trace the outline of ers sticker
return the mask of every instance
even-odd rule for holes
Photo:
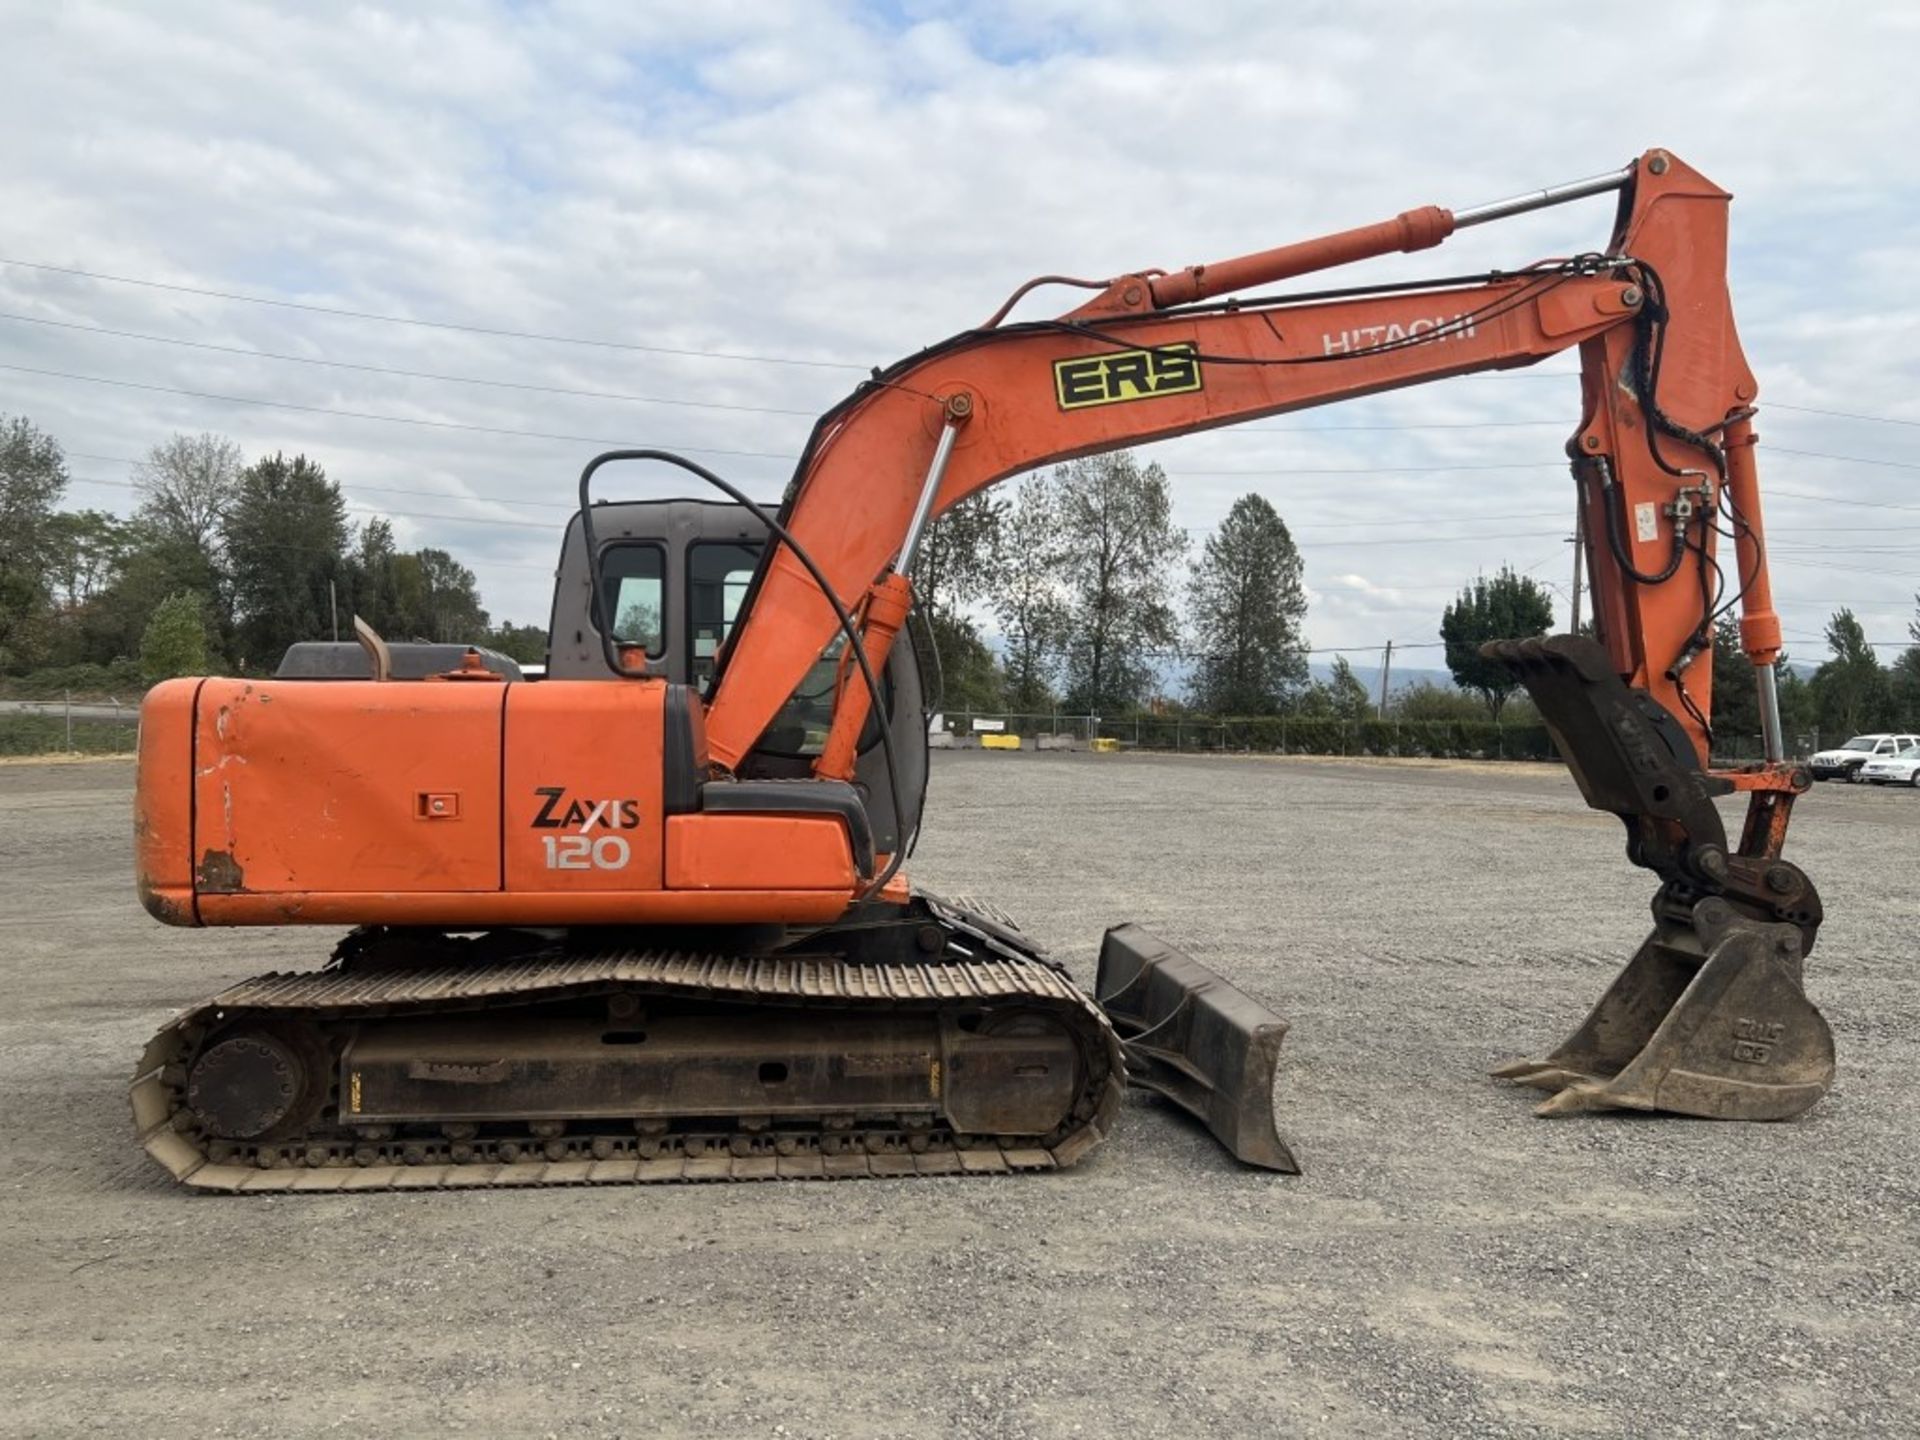
[[[623,870],[631,861],[631,844],[617,831],[637,829],[641,821],[638,799],[600,799],[570,796],[564,787],[534,787],[542,802],[531,824],[537,830],[564,830],[572,833],[541,836],[547,868],[555,870]]]
[[[1146,349],[1107,352],[1053,362],[1056,396],[1060,409],[1067,410],[1149,399],[1171,394],[1197,392],[1203,388],[1201,365],[1195,344],[1183,342]]]

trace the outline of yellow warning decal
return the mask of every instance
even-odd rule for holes
[[[349,1112],[358,1115],[362,1110],[362,1098],[361,1073],[353,1070],[350,1074],[350,1097]]]
[[[1203,388],[1202,372],[1196,344],[1185,342],[1144,349],[1109,352],[1054,361],[1056,396],[1060,409],[1068,410],[1155,398],[1172,394],[1197,392]]]
[[[937,1100],[941,1098],[941,1062],[937,1059],[931,1060],[929,1077],[930,1085],[930,1098]]]

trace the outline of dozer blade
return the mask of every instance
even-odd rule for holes
[[[1276,1131],[1272,1087],[1287,1023],[1205,966],[1130,923],[1106,931],[1096,978],[1096,999],[1121,1036],[1130,1084],[1157,1092],[1199,1119],[1234,1157],[1250,1165],[1297,1175],[1300,1166]]]
[[[1703,771],[1682,729],[1650,695],[1621,681],[1600,645],[1584,638],[1562,637],[1490,643],[1481,653],[1502,662],[1526,684],[1589,804],[1616,814],[1627,826],[1629,858],[1661,875],[1653,931],[1575,1033],[1544,1058],[1504,1064],[1493,1075],[1554,1092],[1535,1112],[1545,1116],[1615,1108],[1751,1121],[1790,1119],[1806,1111],[1827,1091],[1835,1071],[1832,1037],[1825,1020],[1803,993],[1803,961],[1822,919],[1819,898],[1804,874],[1776,853],[1791,793],[1755,795],[1755,802],[1781,808],[1770,824],[1750,823],[1739,852],[1731,855],[1713,797],[1731,790],[1731,782]]]

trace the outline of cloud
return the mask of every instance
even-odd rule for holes
[[[1908,264],[1920,227],[1920,108],[1908,72],[1920,18],[1910,7],[1622,3],[1590,18],[1528,6],[1015,5],[457,4],[308,11],[181,1],[160,9],[81,3],[25,11],[0,58],[0,122],[12,139],[0,255],[215,289],[661,347],[879,364],[978,321],[1021,279],[1046,271],[1096,274],[1224,257],[1433,203],[1461,205],[1612,167],[1651,144],[1669,145],[1737,193],[1731,265],[1743,337],[1769,400],[1920,421],[1920,286]],[[1358,645],[1430,635],[1447,594],[1476,572],[1533,563],[1558,582],[1570,495],[1560,451],[1579,407],[1564,359],[1534,373],[1463,380],[1150,447],[1175,480],[1178,522],[1203,533],[1244,490],[1266,493],[1298,533],[1315,593],[1314,642]],[[0,370],[0,410],[29,413],[82,456],[135,457],[173,430],[221,429],[253,452],[302,449],[322,460],[364,513],[392,510],[403,542],[444,544],[472,562],[496,614],[539,620],[574,478],[600,442],[530,440],[253,407]],[[839,397],[858,372],[623,352],[339,319],[0,266],[0,312],[392,368],[816,414]],[[0,321],[0,363],[331,409],[717,451],[792,456],[808,429],[803,416],[590,399],[325,369]],[[1804,499],[1920,505],[1914,470],[1812,458],[1832,454],[1920,465],[1920,429],[1780,410],[1762,417],[1778,599],[1791,634],[1817,638],[1827,611],[1852,603],[1877,639],[1902,637],[1920,562],[1920,514]],[[1354,271],[1387,279],[1518,263],[1595,244],[1605,233],[1605,200],[1462,233],[1444,250]],[[780,459],[718,456],[732,477],[771,497],[786,478]],[[90,482],[73,503],[124,507],[130,491]],[[124,483],[124,463],[85,458],[75,474]]]

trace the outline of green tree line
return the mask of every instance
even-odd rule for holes
[[[955,710],[1124,716],[1145,713],[1363,721],[1537,723],[1538,716],[1507,670],[1478,655],[1487,640],[1545,634],[1554,625],[1550,595],[1539,583],[1508,568],[1471,580],[1441,612],[1438,629],[1453,687],[1422,683],[1393,690],[1384,716],[1343,655],[1335,657],[1325,679],[1310,677],[1304,565],[1285,522],[1263,496],[1244,494],[1198,547],[1174,524],[1165,472],[1124,452],[1082,460],[970,498],[932,527],[914,575],[931,642],[922,659],[941,674],[943,704]],[[1827,630],[1828,658],[1809,676],[1782,658],[1776,677],[1784,728],[1794,743],[1920,724],[1920,599],[1908,648],[1883,666],[1851,611],[1836,612]],[[1759,727],[1752,673],[1730,616],[1716,629],[1713,721],[1717,740],[1737,754],[1753,748]],[[1185,670],[1179,695],[1164,694],[1174,669]],[[989,621],[1001,637],[997,657],[982,630]]]
[[[149,683],[176,674],[222,671],[244,674],[270,672],[291,642],[349,634],[352,615],[359,614],[389,639],[484,643],[528,662],[544,658],[546,633],[539,627],[491,624],[471,570],[443,548],[399,549],[387,519],[351,523],[340,487],[311,458],[277,452],[248,461],[233,441],[215,434],[176,435],[153,447],[133,473],[139,503],[132,516],[61,508],[70,480],[60,444],[22,417],[0,418],[0,677],[52,671],[68,674],[82,690],[104,681]]]
[[[1173,522],[1169,482],[1161,467],[1120,452],[1073,462],[966,500],[930,528],[913,572],[924,624],[915,636],[947,709],[1117,715],[1149,713],[1358,721],[1378,717],[1378,703],[1341,656],[1320,681],[1310,671],[1304,564],[1286,523],[1265,497],[1243,494],[1198,546]],[[339,486],[310,457],[277,453],[248,460],[229,438],[178,434],[155,446],[134,471],[139,503],[132,517],[63,508],[69,478],[60,445],[25,418],[0,419],[0,675],[111,673],[131,684],[195,671],[270,672],[289,643],[345,633],[357,613],[391,640],[479,641],[528,662],[545,657],[544,629],[490,622],[471,570],[444,548],[399,549],[387,519],[351,522]],[[1553,625],[1549,596],[1535,581],[1507,569],[1469,582],[1438,618],[1454,686],[1403,686],[1390,697],[1389,719],[1530,724],[1537,718],[1505,672],[1477,657],[1484,640],[1544,633]],[[1782,660],[1776,679],[1787,734],[1800,740],[1920,724],[1920,612],[1910,628],[1915,644],[1883,666],[1851,611],[1840,610],[1827,628],[1829,657],[1808,677]],[[1751,670],[1727,622],[1715,636],[1715,732],[1734,747],[1758,734]]]

